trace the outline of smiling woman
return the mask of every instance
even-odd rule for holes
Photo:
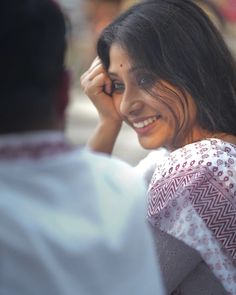
[[[118,45],[115,43],[111,46],[110,53],[110,65],[108,71],[108,75],[112,84],[112,96],[115,107],[121,118],[136,131],[140,143],[144,148],[151,149],[157,148],[161,146],[170,146],[174,136],[175,124],[177,118],[178,104],[177,105],[173,99],[174,107],[177,110],[172,111],[172,107],[168,107],[168,104],[164,104],[159,100],[154,99],[148,92],[144,91],[144,87],[154,89],[155,85],[150,74],[146,73],[144,67],[134,67],[130,61],[129,57],[126,52]],[[158,85],[157,90],[158,96],[161,97],[161,92],[164,92],[163,85]],[[120,62],[125,65],[122,67],[119,66]]]
[[[168,293],[179,290],[182,294],[210,294],[236,294],[236,152],[236,70],[234,61],[221,35],[204,12],[192,0],[157,0],[142,2],[132,7],[102,31],[97,44],[98,56],[88,70],[81,78],[81,85],[98,110],[100,122],[88,145],[95,150],[111,154],[123,120],[136,132],[140,143],[144,148],[159,151],[161,147],[168,151],[166,157],[153,152],[136,167],[146,178],[148,185],[148,218],[152,227],[163,262],[162,268]],[[174,259],[170,258],[173,245],[176,245]]]

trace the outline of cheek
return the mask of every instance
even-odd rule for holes
[[[176,125],[181,124],[184,118],[184,110],[185,108],[179,98],[173,98],[167,97],[169,98],[165,99],[164,100],[159,102],[159,109],[161,113],[171,123]]]
[[[171,123],[174,119],[175,118],[179,118],[179,111],[172,101],[171,102],[166,99],[160,100],[162,99],[156,98],[156,99],[152,97],[146,97],[145,99],[145,103],[150,109],[155,110],[156,113],[161,115],[162,118],[166,121],[171,121]]]

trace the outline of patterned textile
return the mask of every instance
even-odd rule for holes
[[[236,294],[236,146],[217,139],[209,139],[188,145],[171,153],[164,164],[158,165],[153,175],[149,189],[149,200],[148,217],[150,222],[155,226],[159,227],[166,232],[183,241],[191,247],[197,250],[227,291],[231,294]]]
[[[0,160],[6,161],[19,159],[22,160],[29,159],[40,160],[41,158],[71,151],[73,149],[67,142],[64,136],[59,132],[41,132],[39,133],[35,132],[35,134],[31,133],[24,134],[23,136],[15,135],[9,135],[1,136],[0,141]]]

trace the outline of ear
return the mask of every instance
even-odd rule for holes
[[[57,112],[59,117],[62,118],[64,117],[65,110],[67,106],[69,101],[70,83],[71,80],[70,73],[69,71],[65,69],[62,74],[60,82],[58,88],[56,96],[56,98]]]

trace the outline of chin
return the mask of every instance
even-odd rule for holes
[[[164,146],[158,143],[154,143],[146,142],[142,140],[139,140],[139,142],[142,147],[143,148],[147,150],[152,150],[157,149],[159,148]]]

